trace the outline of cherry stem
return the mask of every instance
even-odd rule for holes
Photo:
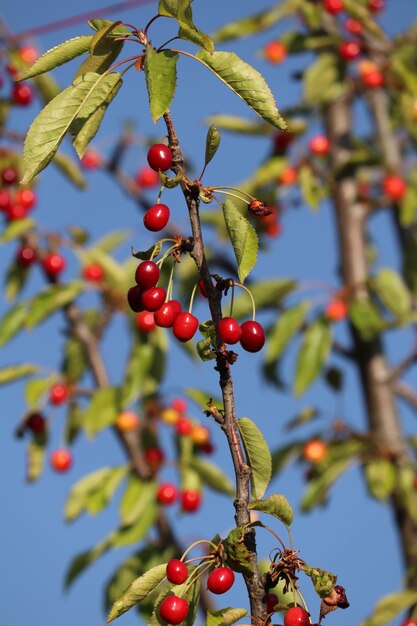
[[[178,36],[174,36],[165,42],[166,43],[161,44],[156,51],[158,53],[163,50],[164,46],[165,46],[171,42],[179,38]]]
[[[157,204],[161,203],[160,202],[163,191],[165,189],[164,186],[161,186],[160,190],[158,194],[157,200]]]
[[[266,525],[262,523],[261,522],[262,527],[269,531],[279,542],[285,552],[286,548],[283,542],[279,536],[273,531],[273,529]]]
[[[180,246],[176,243],[174,245],[168,248],[168,249],[161,258],[161,259],[158,260],[156,264],[161,268],[165,260],[172,252],[174,250]],[[172,241],[171,239],[167,239],[167,241]]]
[[[123,75],[132,67],[133,67],[138,58],[142,55],[136,55],[131,57],[130,57],[121,61],[120,61],[109,68],[103,75],[106,75],[110,73],[115,69],[121,65],[122,65],[131,61],[135,61],[129,67],[124,70],[122,75]]]
[[[226,189],[238,192],[250,199],[251,201],[255,199],[252,195],[240,189],[238,189],[232,186],[227,186],[219,185],[221,186],[216,185],[218,186],[212,187],[209,189],[212,191],[219,191],[223,193],[227,193],[222,191],[222,190]]]
[[[237,195],[237,194],[222,190],[218,188],[212,188],[213,191],[217,191],[219,193],[223,193],[221,194],[236,198],[237,199],[241,202],[243,202],[247,204],[249,204],[248,200]]]
[[[252,311],[253,309],[252,317],[252,321],[255,321],[256,313],[256,309],[254,300],[250,290],[241,283],[237,282],[234,281],[234,285],[238,286],[245,290],[249,295],[252,303]]]
[[[187,549],[183,554],[180,560],[183,561],[187,554],[195,547],[200,544],[207,544],[211,546],[215,551],[219,547],[212,542],[208,540],[203,539],[197,541],[190,545]]]
[[[147,38],[147,34],[148,30],[152,23],[156,21],[161,16],[159,13],[153,17],[147,24],[144,29],[144,34]]]
[[[195,582],[197,578],[201,576],[210,569],[213,558],[208,565],[205,561],[196,566],[190,575],[189,578],[185,584],[183,594],[185,594],[188,590]],[[201,569],[201,571],[197,570]]]
[[[170,274],[167,287],[166,296],[166,302],[172,299],[173,281],[173,276],[176,263],[173,263],[170,273]]]
[[[194,286],[191,296],[190,300],[189,309],[188,311],[191,315],[193,303],[196,291],[198,285],[198,281]]]

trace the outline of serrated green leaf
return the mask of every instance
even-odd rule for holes
[[[310,302],[303,302],[293,307],[287,309],[278,317],[276,322],[272,328],[267,333],[268,338],[265,359],[266,363],[272,363],[281,355],[293,337],[301,327],[304,322],[310,307]]]
[[[82,426],[87,436],[91,438],[100,431],[114,424],[120,409],[120,389],[113,387],[107,387],[96,390],[89,404],[83,413],[82,422]]]
[[[244,417],[236,420],[246,453],[248,465],[251,467],[251,476],[252,494],[255,499],[260,499],[264,494],[268,486],[271,477],[272,467],[271,453],[262,433],[255,423],[248,418]]]
[[[393,464],[390,460],[382,458],[375,458],[365,463],[364,472],[366,479],[369,492],[371,496],[379,500],[386,500],[392,493],[396,485],[397,479],[397,473]]]
[[[247,610],[243,608],[234,608],[228,607],[223,609],[217,610],[208,610],[207,615],[206,626],[230,626],[235,623],[239,620],[243,618],[247,614]]]
[[[411,307],[411,296],[405,284],[400,275],[390,268],[383,268],[378,273],[371,281],[371,285],[385,306],[392,314],[400,319],[406,317],[410,313]]]
[[[25,302],[21,302],[9,310],[0,320],[0,346],[4,345],[14,337],[23,327],[23,323],[26,318],[27,312],[27,306]]]
[[[228,198],[223,205],[223,213],[226,225],[233,248],[238,266],[237,271],[240,281],[243,282],[253,268],[257,261],[258,243],[258,238],[255,230],[250,223],[240,212]]]
[[[274,494],[263,500],[258,499],[250,502],[249,505],[249,509],[264,512],[277,517],[281,522],[287,526],[291,526],[293,519],[293,511],[287,499],[282,494]]]
[[[94,73],[102,75],[111,67],[119,55],[124,45],[124,41],[116,41],[110,36],[100,40],[95,47],[94,51],[90,50],[90,54],[88,56],[78,69],[74,77],[73,83],[84,76],[89,73]]]
[[[25,141],[24,154],[24,163],[25,171],[22,184],[28,183],[37,174],[46,167],[56,153],[66,133],[70,130],[71,126],[77,118],[86,119],[93,114],[96,109],[104,103],[120,78],[120,74],[115,72],[104,76],[91,72],[82,76],[47,104],[35,119],[30,128]]]
[[[65,521],[69,522],[75,520],[85,511],[94,514],[102,510],[108,504],[116,489],[125,476],[128,470],[124,467],[106,467],[95,471],[85,476],[75,483],[71,489],[66,502],[64,515]],[[100,503],[98,506],[98,498],[100,498]]]
[[[33,379],[29,381],[25,384],[25,392],[24,390],[25,401],[29,409],[33,410],[39,408],[40,403],[42,398],[51,387],[56,378],[55,375],[53,375],[47,378],[37,379]]]
[[[341,95],[345,89],[345,85],[341,79],[340,58],[334,53],[321,53],[313,63],[309,65],[304,73],[304,96],[305,102],[312,106],[321,105],[333,101]]]
[[[37,91],[44,105],[45,105],[49,102],[59,94],[61,90],[60,86],[50,74],[42,74],[32,79],[34,83]]]
[[[417,592],[414,590],[405,590],[403,591],[389,594],[378,601],[374,608],[371,616],[362,622],[360,626],[382,626],[382,625],[392,621],[397,615],[405,611],[417,603]]]
[[[318,318],[308,327],[303,337],[299,352],[297,358],[293,389],[294,394],[298,396],[302,394],[314,381],[320,373],[326,361],[330,351],[332,343],[332,329],[325,319]]]
[[[197,457],[192,457],[190,464],[191,468],[195,470],[200,477],[203,483],[214,490],[223,493],[233,496],[235,495],[235,490],[227,475],[218,467],[209,461],[201,459]]]
[[[122,526],[127,526],[134,523],[144,514],[145,510],[155,502],[156,496],[156,486],[155,482],[148,481],[146,482],[139,480],[133,473],[129,478],[126,488],[120,503],[120,518]]]
[[[40,56],[29,69],[19,76],[19,80],[25,80],[49,71],[57,67],[70,61],[78,56],[87,52],[93,39],[93,35],[81,36],[72,38],[50,49]]]
[[[154,591],[162,582],[166,577],[166,564],[161,564],[152,568],[135,580],[115,602],[111,610],[107,619],[107,623],[109,623],[142,601]]]
[[[380,314],[378,310],[372,302],[367,298],[357,298],[349,305],[349,317],[361,336],[366,341],[370,341],[386,328],[387,324]]]
[[[94,30],[99,31],[104,28],[110,25],[114,25],[116,23],[109,20],[97,18],[95,18],[88,21],[89,26]],[[108,32],[108,37],[115,37],[132,35],[132,32],[122,24],[119,22],[117,26],[112,28]]]
[[[161,116],[169,110],[175,93],[177,78],[176,66],[178,59],[178,54],[169,50],[163,50],[159,53],[149,45],[146,48],[144,68],[150,108],[150,113],[155,124]]]
[[[85,288],[82,282],[78,281],[74,281],[66,284],[53,284],[48,286],[37,294],[28,304],[29,312],[26,321],[25,327],[30,330],[59,309],[65,306],[74,300]]]
[[[209,127],[206,138],[205,157],[205,166],[209,163],[215,155],[219,147],[221,139],[221,135],[217,128],[213,124]]]
[[[279,279],[261,280],[253,284],[250,289],[258,311],[270,308],[276,309],[277,307],[288,294],[295,290],[297,284],[294,280],[286,278],[277,278]],[[248,316],[252,314],[252,304],[247,292],[235,298],[233,313],[234,317],[239,319]]]
[[[10,365],[0,368],[0,385],[4,384],[8,384],[15,381],[25,377],[30,376],[38,372],[39,368],[37,365],[29,363],[21,363],[23,364]]]
[[[158,13],[164,16],[176,19],[180,26],[178,34],[178,37],[194,43],[204,48],[211,54],[214,50],[214,44],[211,38],[197,28],[193,22],[191,4],[191,0],[160,0],[158,6]]]
[[[13,221],[9,224],[7,226],[0,236],[0,243],[5,243],[12,240],[17,238],[23,235],[35,227],[36,223],[32,218],[24,218],[17,220]]]
[[[107,23],[102,25],[102,26],[96,33],[93,37],[90,46],[90,54],[95,55],[100,48],[100,43],[110,34],[116,30],[118,26],[119,26],[123,23],[120,20],[115,22],[107,21]]]
[[[227,564],[235,571],[240,573],[253,574],[254,570],[254,566],[249,559],[250,555],[249,549],[245,543],[245,535],[247,530],[247,526],[238,526],[232,530],[223,542],[223,546],[225,551]]]
[[[189,41],[203,48],[211,55],[214,51],[214,42],[208,35],[204,33],[200,30],[196,28],[191,28],[181,23],[178,33],[178,37],[187,41]]]
[[[87,186],[87,182],[82,171],[80,167],[70,156],[65,154],[61,152],[57,152],[54,156],[52,162],[69,181],[74,184],[77,188],[81,189],[85,189]]]
[[[317,210],[322,199],[324,199],[327,194],[322,182],[317,178],[309,164],[302,164],[298,170],[298,181],[304,201],[313,211]]]
[[[241,98],[244,102],[264,119],[269,122],[274,126],[283,129],[287,128],[285,121],[281,116],[276,105],[274,98],[267,84],[261,74],[251,66],[242,60],[234,53],[219,51],[214,52],[210,55],[206,50],[201,50],[197,53],[196,58],[212,71],[217,77]]]
[[[325,598],[330,595],[337,580],[337,576],[331,573],[326,571],[319,568],[313,568],[305,564],[304,573],[311,578],[314,588],[316,592],[321,598]]]
[[[157,515],[158,509],[156,502],[156,498],[154,498],[144,510],[142,515],[132,524],[128,526],[121,526],[116,532],[112,533],[111,542],[111,547],[120,547],[137,544],[144,539],[154,524]]]

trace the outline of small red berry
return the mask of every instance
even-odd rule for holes
[[[130,309],[134,312],[138,313],[143,311],[144,309],[142,302],[142,295],[143,291],[142,288],[137,285],[135,285],[128,290],[127,295],[127,299]]]
[[[265,342],[265,333],[263,327],[258,322],[254,321],[246,321],[241,325],[242,335],[241,333],[240,343],[243,348],[247,351],[252,352],[258,352],[263,346]]]
[[[149,165],[152,169],[156,171],[160,170],[164,171],[168,170],[171,166],[172,162],[172,154],[171,150],[167,145],[158,143],[151,146],[147,154],[147,158]]]
[[[83,275],[84,279],[93,282],[98,282],[102,281],[105,275],[105,271],[101,265],[97,263],[92,263],[84,267],[83,271]]]
[[[303,608],[297,606],[295,607],[291,607],[287,612],[284,617],[284,626],[310,626],[310,622],[309,615]]]
[[[143,219],[144,224],[147,229],[152,232],[157,232],[163,229],[167,224],[169,220],[170,216],[170,211],[168,206],[161,203],[159,203],[149,208],[146,212]]]
[[[27,106],[32,102],[33,98],[33,91],[30,85],[23,83],[18,83],[14,85],[12,92],[11,99],[13,103],[19,106]]]
[[[48,276],[56,276],[60,274],[64,270],[66,266],[66,260],[60,254],[56,253],[49,253],[45,255],[42,261],[42,265],[45,271]]]
[[[166,506],[173,504],[176,500],[178,496],[178,491],[175,485],[171,483],[162,483],[159,487],[157,491],[156,498],[159,504]]]
[[[232,586],[234,582],[235,578],[233,570],[227,567],[218,567],[209,574],[207,581],[207,587],[211,592],[219,595],[224,593],[229,590]]]
[[[266,602],[266,608],[268,615],[272,613],[274,610],[274,608],[279,601],[277,595],[272,593],[268,593],[267,595]]]
[[[278,180],[281,185],[286,186],[290,186],[294,184],[296,182],[298,174],[296,168],[292,167],[289,166],[284,169],[279,176]]]
[[[1,172],[1,179],[2,183],[6,186],[13,185],[17,182],[18,178],[18,172],[15,167],[11,166],[6,166]]]
[[[21,47],[18,51],[18,53],[20,57],[25,63],[30,64],[34,63],[38,58],[39,56],[39,51],[35,46],[31,45]]]
[[[348,314],[348,307],[345,301],[335,298],[329,302],[325,310],[325,314],[326,318],[330,321],[335,322],[345,319]]]
[[[188,576],[188,569],[185,563],[178,559],[172,559],[167,563],[166,570],[166,574],[168,581],[176,585],[184,583]]]
[[[154,315],[155,323],[160,327],[167,328],[172,327],[175,320],[181,311],[181,306],[179,302],[175,300],[171,300],[166,302],[156,311]]]
[[[160,287],[152,287],[154,288],[147,289],[143,291],[141,300],[144,309],[148,311],[155,312],[164,304],[166,297],[166,292],[164,288]]]
[[[99,168],[103,165],[103,160],[102,156],[99,151],[94,148],[90,147],[86,151],[81,159],[81,164],[84,169],[89,170],[94,170]]]
[[[363,25],[360,21],[353,18],[348,18],[345,23],[345,29],[350,33],[356,35],[360,35],[363,31]]]
[[[349,61],[353,60],[359,56],[361,52],[361,46],[358,42],[354,41],[345,41],[340,44],[339,49],[339,53],[342,59]]]
[[[57,449],[51,453],[50,460],[50,465],[56,472],[63,473],[67,472],[71,468],[73,459],[70,451],[66,449]]]
[[[6,213],[6,217],[9,222],[12,221],[20,220],[26,218],[28,213],[28,209],[19,204],[13,204],[4,212]]]
[[[368,3],[368,7],[371,12],[378,12],[384,9],[385,7],[385,0],[369,0]]]
[[[372,69],[374,70],[369,70],[362,72],[361,77],[363,82],[368,88],[372,89],[376,89],[381,87],[384,83],[384,78],[382,72],[378,69]]]
[[[193,512],[197,511],[200,507],[202,498],[201,499],[201,494],[199,491],[188,489],[190,490],[184,490],[181,495],[181,502],[182,510],[188,512]]]
[[[15,198],[16,203],[19,204],[28,210],[32,209],[36,204],[37,199],[36,194],[33,189],[21,189],[17,190]]]
[[[280,130],[274,135],[273,139],[274,141],[275,151],[280,155],[284,154],[289,146],[293,140],[294,136],[287,132]]]
[[[286,58],[287,54],[287,49],[285,45],[280,42],[276,41],[271,41],[265,45],[264,50],[264,55],[267,61],[268,61],[272,64],[277,64],[282,62]]]
[[[311,138],[309,142],[309,147],[311,152],[316,155],[321,156],[327,155],[330,147],[330,143],[327,137],[323,135],[318,135]]]
[[[169,624],[176,626],[177,625],[184,621],[188,614],[189,608],[188,602],[183,598],[178,597],[174,595],[169,595],[163,599],[160,605],[159,610],[160,617]]]
[[[10,195],[8,191],[4,189],[0,189],[0,211],[8,212],[7,211],[11,205],[11,199]]]
[[[207,443],[199,444],[199,450],[204,453],[208,455],[209,455],[213,454],[214,450],[214,446],[212,442],[210,441],[205,442]]]
[[[153,261],[144,261],[138,265],[135,274],[135,280],[138,285],[144,289],[149,289],[154,287],[158,282],[160,275],[160,269],[158,265]]]
[[[16,256],[16,262],[23,267],[27,267],[31,265],[35,262],[37,257],[36,252],[34,249],[28,246],[23,246],[18,249]]]
[[[407,190],[407,186],[404,180],[398,176],[394,175],[390,175],[385,177],[382,184],[383,188],[385,194],[393,200],[398,201],[402,199],[405,194]]]
[[[180,416],[177,420],[175,425],[176,431],[179,436],[186,436],[191,435],[191,434],[193,430],[193,425],[191,421],[186,417]]]
[[[319,463],[324,460],[328,454],[328,447],[326,443],[320,439],[314,438],[310,440],[303,446],[302,453],[303,458],[311,463]]]
[[[234,317],[226,317],[219,320],[218,328],[219,336],[222,342],[232,345],[237,343],[240,339],[242,332],[239,324]]]
[[[138,329],[143,333],[147,334],[151,332],[156,328],[156,324],[154,318],[154,314],[151,312],[145,311],[141,311],[136,314],[135,322]]]
[[[170,405],[172,409],[176,410],[178,413],[183,414],[187,411],[187,403],[184,399],[180,398],[176,398],[171,401]]]
[[[344,11],[344,5],[343,0],[323,0],[323,8],[328,12],[332,14],[337,14],[343,11]]]
[[[151,469],[156,470],[160,467],[164,460],[164,453],[160,448],[156,447],[152,447],[145,450],[144,456],[147,462]]]
[[[56,406],[63,404],[68,400],[69,395],[69,391],[67,386],[61,383],[57,383],[51,388],[49,396],[49,402]]]
[[[46,419],[39,413],[32,413],[25,419],[25,428],[29,430],[35,434],[42,434],[46,429]]]
[[[181,342],[185,342],[191,339],[197,331],[199,324],[198,320],[195,316],[188,312],[181,312],[176,318],[173,325],[173,333],[176,338]]]
[[[136,176],[135,180],[139,187],[146,188],[150,188],[154,187],[158,185],[160,181],[158,173],[154,170],[145,166],[144,168],[140,169]]]

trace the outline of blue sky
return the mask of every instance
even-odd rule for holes
[[[117,508],[113,506],[95,518],[84,517],[70,526],[63,525],[62,512],[70,485],[82,476],[100,467],[124,462],[120,450],[109,434],[102,433],[93,445],[81,438],[74,447],[75,466],[67,476],[57,476],[47,469],[40,483],[30,486],[24,483],[24,443],[13,438],[14,427],[25,407],[20,385],[2,389],[2,418],[0,422],[0,454],[2,461],[0,488],[4,501],[1,523],[3,546],[0,573],[2,584],[2,625],[7,626],[74,626],[102,626],[105,620],[101,607],[101,588],[117,564],[131,552],[129,548],[108,554],[82,576],[68,594],[63,592],[63,576],[71,557],[102,539],[117,523]],[[387,507],[368,499],[357,467],[342,477],[327,506],[304,516],[297,513],[293,528],[294,542],[307,562],[339,574],[339,582],[346,587],[352,608],[329,616],[325,623],[346,626],[363,620],[379,596],[401,588],[401,567],[395,534]],[[149,234],[145,234],[133,203],[102,172],[91,173],[88,192],[78,192],[51,168],[41,176],[37,214],[42,229],[51,230],[82,223],[97,238],[115,227],[131,229],[132,240],[121,253],[127,254],[131,243],[136,249],[149,246]],[[272,448],[289,438],[281,432],[286,419],[308,404],[321,406],[331,419],[341,413],[356,428],[363,428],[363,412],[354,370],[347,369],[347,386],[339,403],[319,381],[301,400],[275,392],[262,381],[257,370],[261,355],[242,354],[234,369],[238,415],[251,417],[260,426]],[[337,257],[330,208],[324,205],[316,215],[303,208],[285,215],[282,236],[272,242],[270,252],[260,256],[255,277],[293,276],[303,281],[321,280],[337,288]],[[202,163],[206,130],[204,118],[219,113],[249,115],[242,102],[189,59],[181,59],[178,91],[171,111],[181,143],[193,162]],[[161,137],[165,131],[161,122],[154,126],[148,111],[143,77],[132,72],[108,113],[95,143],[105,151],[112,144],[125,119],[133,119],[138,135]],[[270,150],[268,138],[239,137],[224,134],[220,154],[208,168],[206,181],[215,184],[233,184],[245,179]],[[268,66],[258,55],[260,48],[282,29],[276,30],[226,46],[264,73],[281,109],[298,99],[300,86],[288,80],[289,70],[302,69],[305,60],[298,57],[279,67]],[[2,15],[14,33],[92,9],[90,14],[103,5],[97,0],[74,0],[69,4],[44,0],[38,4],[15,0],[2,8]],[[63,322],[58,316],[31,334],[22,334],[2,350],[1,363],[37,359],[47,368],[57,368],[57,351],[63,343]],[[227,499],[208,493],[200,514],[179,520],[178,533],[184,537],[184,543],[219,532],[223,535],[233,524],[233,507]],[[209,363],[195,366],[173,345],[165,388],[166,394],[177,395],[182,387],[200,386],[217,394],[217,378]],[[194,0],[195,23],[208,32],[241,15],[250,14],[256,4],[247,0],[226,2]],[[296,510],[303,484],[303,468],[295,467],[275,480],[269,491],[284,493]],[[415,14],[415,2],[402,0],[401,5],[390,0],[382,20],[392,34],[410,23]],[[384,249],[384,262],[395,266],[399,260],[387,218],[380,216],[371,225],[377,241]],[[78,25],[32,40],[43,51],[70,37],[88,32],[88,26]],[[114,348],[123,336],[122,324],[117,321],[104,351],[111,375],[117,377],[118,363]],[[144,26],[155,11],[156,2],[111,17]],[[22,132],[38,110],[37,105],[13,113],[11,127]],[[245,606],[243,586],[238,582],[219,605]],[[408,336],[396,335],[387,340],[394,360],[406,353]],[[133,147],[126,164],[131,174],[144,164],[145,150],[140,145]],[[187,217],[180,196],[174,192],[171,199],[175,220],[186,229]],[[221,433],[215,435],[217,452],[213,459],[231,471]],[[168,19],[154,25],[154,38],[162,43],[174,30]],[[63,414],[58,408],[50,413],[53,420],[53,445],[59,445]],[[319,605],[307,579],[301,589],[314,610]],[[58,69],[56,76],[63,86],[69,81],[75,65]],[[4,268],[14,251],[13,244],[0,248],[0,262]],[[119,618],[120,626],[130,626],[139,622],[134,612]],[[274,545],[260,538],[260,550],[266,557]],[[405,426],[412,429],[412,417],[404,410]],[[69,266],[66,277],[75,269],[75,262],[68,253]],[[290,353],[286,371],[290,374],[295,356]],[[258,0],[256,10],[271,3]],[[41,284],[40,275],[34,276],[34,287]],[[345,332],[342,326],[336,330],[344,341]]]

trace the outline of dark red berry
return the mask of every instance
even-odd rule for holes
[[[185,342],[191,339],[197,331],[199,324],[198,320],[195,316],[188,312],[180,312],[176,318],[173,325],[173,333],[176,338],[181,342]]]
[[[6,186],[13,185],[17,182],[18,178],[18,173],[15,167],[11,166],[6,166],[1,172],[1,177],[2,183]]]
[[[295,607],[291,607],[287,612],[284,617],[284,626],[310,626],[310,622],[309,615],[302,607],[297,606]]]
[[[178,491],[175,485],[171,483],[162,483],[158,488],[156,496],[157,500],[161,505],[168,506],[174,503],[178,496]]]
[[[378,12],[384,9],[385,5],[385,0],[369,0],[368,3],[368,7],[371,12]]]
[[[154,262],[149,260],[150,261],[144,261],[138,265],[135,273],[135,277],[136,283],[144,289],[148,289],[154,287],[158,282],[160,275],[160,270],[158,265]]]
[[[274,610],[275,605],[279,602],[277,595],[272,593],[268,593],[267,595],[266,602],[266,608],[268,615],[272,613]]]
[[[191,421],[186,417],[182,416],[179,416],[177,421],[175,425],[176,431],[179,436],[186,436],[191,435],[193,429],[193,425]]]
[[[342,59],[346,61],[350,61],[356,58],[360,55],[361,51],[361,47],[359,43],[355,41],[346,41],[339,45],[339,53]]]
[[[35,434],[40,434],[44,432],[46,428],[46,421],[44,417],[39,413],[32,413],[25,419],[25,428],[29,430]]]
[[[144,166],[137,174],[135,180],[139,187],[145,188],[149,188],[157,186],[160,180],[157,172],[150,168]]]
[[[139,331],[143,333],[147,334],[153,331],[156,327],[154,319],[154,314],[151,312],[145,311],[141,311],[137,313],[135,320],[136,325]]]
[[[23,83],[18,83],[14,85],[12,92],[11,99],[14,104],[21,106],[27,106],[32,102],[33,98],[33,91],[29,84]]]
[[[166,291],[161,287],[153,287],[142,292],[142,304],[144,309],[148,311],[155,312],[164,304],[166,297]]]
[[[274,144],[276,153],[280,155],[284,154],[289,146],[293,140],[294,136],[290,133],[279,130],[274,136]]]
[[[152,447],[145,450],[144,456],[148,464],[152,470],[157,470],[164,461],[164,453],[160,448],[156,447]]]
[[[218,567],[211,572],[208,577],[207,582],[207,587],[211,592],[219,595],[224,593],[229,590],[232,586],[234,582],[235,578],[233,570],[227,567]]]
[[[64,270],[66,266],[66,262],[64,258],[60,254],[56,253],[47,253],[43,259],[42,264],[43,267],[48,276],[56,276],[60,274]]]
[[[175,300],[171,300],[166,302],[156,311],[154,315],[155,323],[160,327],[167,328],[172,327],[175,320],[181,311],[181,306],[179,302]]]
[[[184,562],[178,559],[172,559],[167,563],[166,570],[166,574],[168,581],[176,585],[184,583],[188,576],[188,569]]]
[[[12,221],[20,220],[26,218],[28,213],[28,209],[19,204],[13,204],[4,212],[6,213],[6,217],[9,222]]]
[[[30,266],[35,262],[37,257],[36,252],[34,249],[28,246],[23,246],[18,249],[16,256],[16,262],[20,265],[26,267]]]
[[[133,312],[137,313],[143,311],[144,309],[142,302],[142,296],[143,290],[137,284],[128,290],[127,295],[127,299],[129,306]]]
[[[161,203],[159,203],[149,208],[146,212],[143,219],[144,224],[147,229],[152,232],[157,232],[163,229],[167,224],[169,220],[170,216],[170,211],[168,206]]]
[[[156,171],[160,170],[164,171],[168,170],[171,166],[172,162],[172,153],[170,149],[167,145],[158,143],[150,147],[147,155],[147,159],[150,167]]]
[[[174,595],[168,595],[161,603],[159,609],[160,617],[169,624],[171,624],[175,626],[181,623],[187,617],[189,609],[189,604],[185,599]]]
[[[0,211],[5,211],[6,213],[8,209],[11,205],[11,199],[10,195],[8,191],[4,189],[0,189]]]
[[[194,512],[198,510],[201,504],[201,494],[199,491],[188,489],[190,490],[184,490],[181,495],[181,502],[182,510],[188,512]]]
[[[237,343],[240,339],[242,331],[238,322],[232,317],[225,317],[220,320],[218,326],[218,330],[220,339],[225,343],[233,345]]]
[[[241,330],[242,332],[240,340],[240,344],[246,351],[251,352],[258,352],[263,346],[265,342],[265,333],[263,327],[258,322],[254,321],[245,321],[241,326]]]
[[[61,383],[57,383],[51,388],[49,396],[49,402],[54,405],[58,406],[65,403],[68,399],[69,395],[69,391],[67,386]]]

